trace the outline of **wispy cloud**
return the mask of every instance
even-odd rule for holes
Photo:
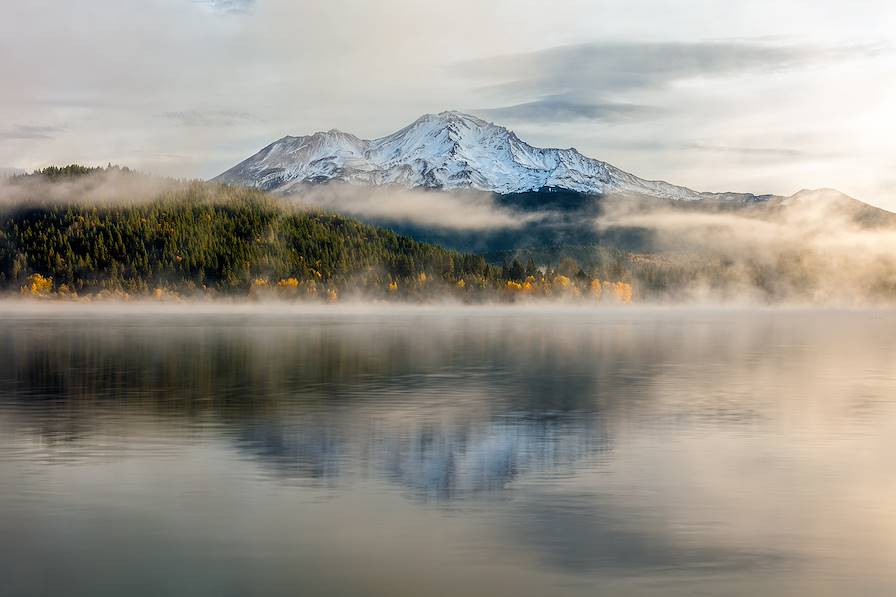
[[[23,125],[17,124],[6,130],[0,130],[0,139],[5,140],[11,140],[42,139],[46,140],[53,139],[55,135],[64,130],[62,127],[38,125]]]
[[[645,207],[629,201],[607,202],[597,224],[600,229],[615,227],[649,230],[656,247],[674,254],[702,255],[723,260],[711,274],[695,272],[688,298],[767,299],[860,304],[883,299],[896,276],[896,235],[892,227],[895,215],[877,211],[833,189],[804,190],[790,197],[772,200],[773,209],[731,211],[727,210],[696,212],[673,205]]]
[[[521,228],[527,224],[542,220],[546,217],[545,213],[524,213],[498,205],[491,194],[475,191],[436,192],[419,190],[411,190],[395,187],[360,187],[338,184],[329,184],[303,188],[301,193],[295,195],[296,201],[306,205],[386,223],[400,223],[425,226],[443,230],[468,231],[479,231]]]
[[[245,112],[221,110],[184,110],[182,111],[171,111],[160,114],[159,117],[166,119],[180,126],[189,127],[199,127],[230,126],[239,123],[252,121],[256,119],[250,114]]]
[[[737,146],[709,143],[696,142],[683,145],[682,149],[702,152],[725,153],[735,154],[745,156],[768,157],[796,158],[811,155],[814,157],[819,157],[817,153],[812,154],[804,150],[794,148],[780,147],[769,147]]]
[[[530,122],[548,122],[586,120],[598,120],[615,121],[648,117],[658,112],[656,108],[630,103],[620,103],[604,101],[581,101],[568,97],[552,95],[532,101],[496,108],[473,110],[478,113],[497,120],[522,120]]]
[[[501,56],[465,62],[457,66],[459,72],[485,82],[481,89],[499,100],[518,100],[512,104],[480,111],[491,115],[545,121],[567,121],[585,119],[619,120],[634,115],[643,116],[650,113],[651,107],[626,101],[624,97],[633,93],[657,90],[681,81],[731,77],[761,73],[765,74],[881,54],[885,48],[872,45],[829,47],[765,42],[721,41],[700,43],[646,42],[606,42],[561,46],[534,52]]]
[[[197,3],[205,5],[217,12],[229,14],[244,14],[250,12],[255,4],[255,0],[195,0]]]
[[[19,168],[9,167],[0,167],[0,179],[8,178],[20,174],[24,174],[25,170]]]

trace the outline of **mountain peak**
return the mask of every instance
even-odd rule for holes
[[[477,117],[470,114],[455,110],[448,110],[433,114],[427,114],[423,116],[434,117],[450,121],[459,121],[474,122],[478,124],[482,124],[487,125],[488,123]]]
[[[424,126],[438,128],[457,127],[471,128],[469,129],[490,127],[501,128],[472,115],[457,111],[445,111],[437,113],[428,113],[423,115],[417,119],[405,129]]]
[[[309,136],[310,138],[331,139],[345,139],[357,141],[362,141],[357,136],[334,128],[326,131],[318,131]]]
[[[289,194],[303,185],[334,181],[367,185],[394,185],[443,189],[468,188],[503,194],[536,191],[543,188],[557,188],[595,195],[622,193],[658,198],[683,200],[753,198],[749,195],[700,193],[664,182],[644,180],[599,160],[588,158],[573,149],[538,148],[521,141],[512,131],[464,112],[448,110],[434,114],[425,114],[395,133],[368,141],[335,129],[305,137],[285,137],[217,177],[216,181],[242,184]]]

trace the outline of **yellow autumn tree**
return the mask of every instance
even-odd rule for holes
[[[270,288],[270,284],[268,280],[260,277],[253,280],[249,291],[250,296],[257,298],[264,296],[268,293]]]
[[[598,301],[600,301],[603,295],[603,291],[601,282],[598,278],[593,280],[591,280],[589,290],[591,297]]]
[[[277,287],[281,289],[295,289],[299,286],[299,281],[293,277],[282,279],[277,282]]]
[[[294,297],[298,292],[301,284],[297,278],[293,277],[289,277],[278,280],[274,286],[277,293],[281,298]]]
[[[53,281],[51,277],[42,276],[41,274],[36,273],[29,276],[26,280],[26,285],[22,287],[22,293],[27,295],[44,297],[50,295],[53,289]]]
[[[534,276],[529,275],[531,276],[527,276],[522,285],[522,289],[525,294],[531,294],[534,290],[536,285],[536,281]]]
[[[613,293],[616,300],[621,303],[628,304],[632,302],[633,294],[631,283],[618,282],[613,285]]]

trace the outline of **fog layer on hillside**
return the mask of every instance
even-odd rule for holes
[[[477,288],[487,288],[492,297],[524,303],[545,288],[570,288],[570,292],[542,292],[553,300],[589,295],[595,281],[630,282],[636,302],[738,302],[820,304],[896,303],[896,217],[831,191],[817,191],[750,205],[640,201],[627,198],[604,198],[599,201],[601,216],[594,221],[598,232],[632,230],[647,234],[651,247],[618,252],[609,266],[605,261],[607,245],[576,246],[579,263],[568,263],[573,239],[558,239],[552,257],[538,260],[519,278],[483,266],[464,270],[428,271],[413,259],[379,267],[365,261],[365,272],[339,270],[344,290],[356,296],[364,294],[344,285],[362,278],[391,297],[441,280],[456,294],[469,294],[475,271]],[[371,222],[414,224],[422,229],[474,234],[503,230],[519,237],[518,260],[525,264],[539,247],[531,247],[533,228],[549,232],[553,222],[574,216],[550,206],[512,207],[485,193],[363,188],[344,185],[318,185],[297,195],[273,200],[265,209],[287,214],[321,210],[345,213]],[[112,167],[80,176],[65,176],[55,179],[39,175],[0,180],[0,208],[68,205],[103,207],[141,205],[163,198],[175,202],[189,200],[225,205],[246,190],[205,183],[156,178]],[[165,244],[173,262],[144,264],[147,272],[138,287],[151,289],[167,280],[189,279],[195,288],[211,287],[223,275],[245,291],[261,277],[271,284],[294,277],[301,286],[305,271],[319,287],[329,279],[314,262],[329,254],[335,268],[343,268],[342,258],[316,240],[314,261],[304,262],[301,270],[242,271],[239,254],[210,257],[212,265],[232,262],[226,272],[189,270],[192,244],[180,237]],[[58,262],[61,255],[81,259],[87,249],[67,238],[76,233],[85,242],[94,238],[83,229],[60,229],[45,241],[32,242],[18,233],[0,239],[0,260],[7,259],[7,270],[18,272],[5,285],[17,290],[31,272],[54,278],[56,285],[73,276],[70,264]],[[64,249],[32,263],[16,252],[26,247],[36,256],[51,240]],[[260,234],[237,241],[268,245],[282,237]],[[105,267],[94,259],[89,268],[95,283]],[[218,249],[231,243],[212,230]],[[163,242],[164,229],[158,229],[153,242]],[[25,218],[26,227],[45,221]],[[596,256],[590,264],[583,256],[590,251]],[[582,211],[584,225],[594,217]],[[131,270],[117,268],[119,278]],[[218,218],[214,210],[205,218]],[[534,273],[531,286],[525,279]],[[158,259],[152,251],[145,258]]]
[[[778,301],[833,303],[891,302],[896,298],[896,230],[891,213],[879,212],[835,192],[822,190],[802,193],[764,205],[698,211],[674,206],[652,205],[649,209],[622,202],[609,203],[597,224],[599,228],[632,227],[650,231],[655,245],[671,268],[688,272],[691,279],[677,291],[676,297],[683,300],[704,299]]]

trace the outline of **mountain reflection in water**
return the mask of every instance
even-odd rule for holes
[[[175,313],[114,316],[16,314],[0,322],[0,575],[14,595],[71,594],[380,594],[384,595],[471,594],[629,594],[834,595],[857,591],[883,595],[896,587],[889,554],[896,553],[896,517],[888,497],[896,479],[888,458],[896,443],[896,317],[887,311],[618,310],[448,309],[444,312],[385,309],[368,313],[222,314]],[[38,573],[48,560],[59,565],[54,576]]]

